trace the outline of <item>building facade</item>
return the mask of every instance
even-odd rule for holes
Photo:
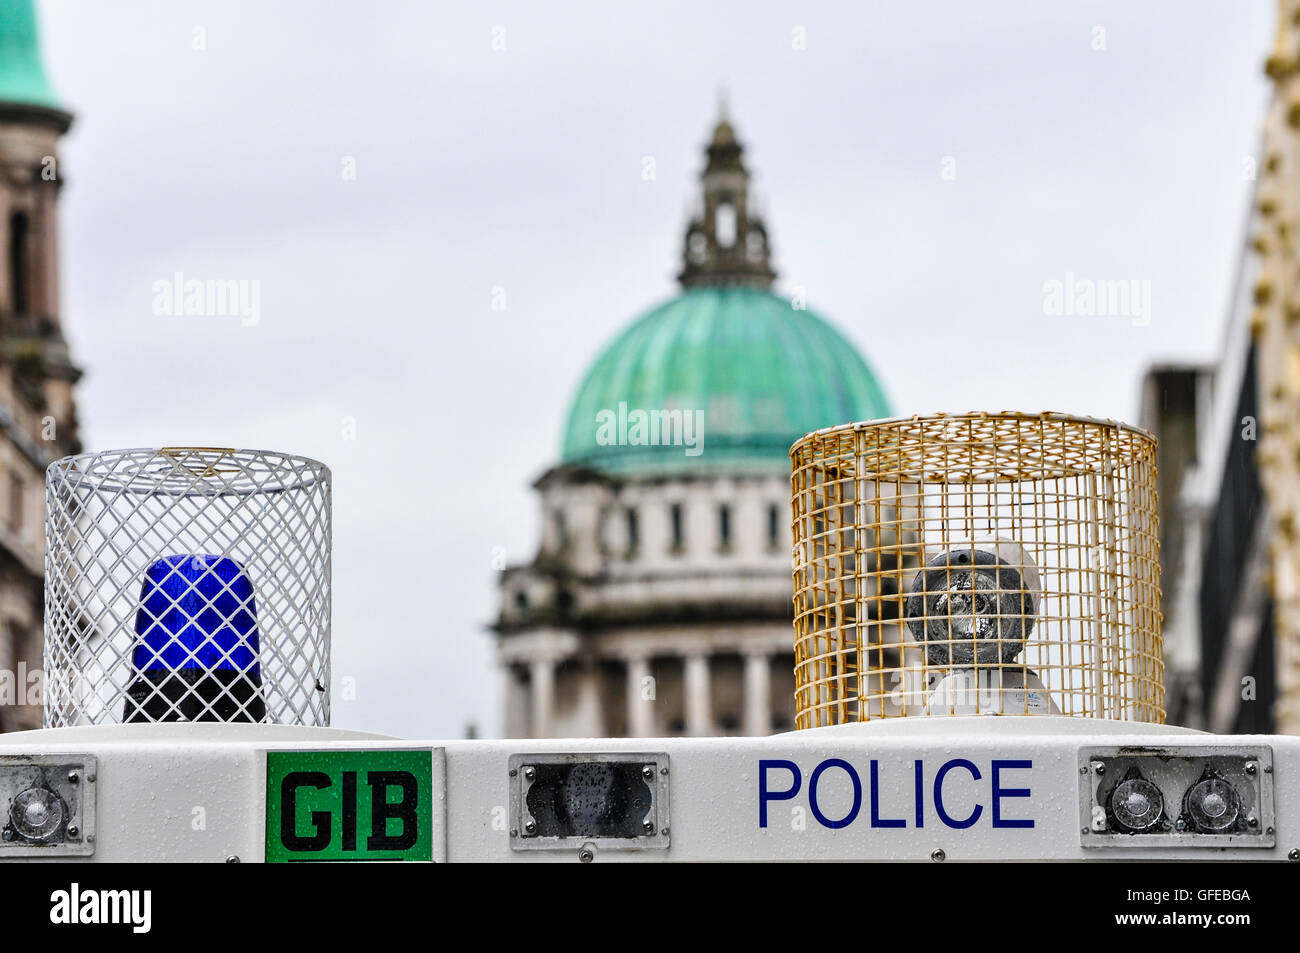
[[[1165,628],[1171,720],[1217,732],[1300,733],[1300,118],[1300,0],[1280,0],[1274,49],[1264,65],[1274,87],[1258,152],[1252,161],[1254,186],[1220,360],[1212,367],[1153,368],[1146,379],[1143,420],[1162,437],[1160,466]]]
[[[843,422],[889,416],[885,395],[860,355],[837,330],[802,304],[776,295],[767,226],[754,211],[742,146],[725,116],[717,124],[707,148],[698,206],[686,229],[679,294],[635,320],[604,349],[578,386],[564,430],[560,461],[537,480],[543,527],[538,553],[530,563],[505,569],[495,629],[503,688],[505,733],[512,737],[768,734],[793,727],[793,664],[789,446],[806,432]]]
[[[38,727],[42,718],[37,689],[42,660],[44,548],[44,470],[50,461],[80,450],[73,388],[81,373],[71,362],[62,332],[59,291],[57,204],[63,176],[58,143],[73,119],[55,99],[40,57],[35,13],[31,0],[0,0],[0,731]]]

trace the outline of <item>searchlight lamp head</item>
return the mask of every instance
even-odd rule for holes
[[[1026,550],[1011,539],[1000,537],[990,541],[960,542],[931,557],[913,579],[905,609],[907,623],[915,640],[926,645],[927,661],[936,666],[961,668],[1012,663],[1019,656],[1033,627],[1041,599],[1042,588],[1037,567]]]

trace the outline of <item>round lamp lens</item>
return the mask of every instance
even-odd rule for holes
[[[59,833],[65,823],[65,811],[62,800],[49,788],[30,788],[15,796],[10,807],[11,826],[27,841],[46,842]]]
[[[1143,778],[1130,778],[1117,785],[1110,799],[1111,812],[1118,827],[1127,833],[1142,833],[1154,830],[1163,817],[1163,799],[1157,786]]]
[[[1236,791],[1230,783],[1218,777],[1210,777],[1200,781],[1191,788],[1187,797],[1187,810],[1197,831],[1201,833],[1223,833],[1234,829],[1240,815],[1240,800]]]

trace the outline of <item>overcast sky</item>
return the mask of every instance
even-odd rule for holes
[[[40,4],[47,69],[76,122],[63,144],[63,324],[86,375],[78,393],[87,447],[222,445],[290,450],[323,459],[335,472],[334,725],[425,737],[500,730],[489,624],[495,610],[494,547],[520,562],[534,553],[538,519],[529,482],[555,459],[567,404],[585,368],[619,327],[673,292],[680,237],[722,86],[765,205],[784,292],[798,287],[863,350],[900,414],[978,409],[1054,410],[1135,420],[1140,369],[1153,359],[1210,359],[1217,353],[1250,190],[1244,170],[1258,143],[1274,3],[1040,3],[607,3],[71,2]],[[155,315],[152,286],[174,276],[259,282],[258,319]],[[1048,282],[1083,279],[1149,281],[1149,315],[1048,315]],[[356,701],[339,698],[340,677],[356,679]]]

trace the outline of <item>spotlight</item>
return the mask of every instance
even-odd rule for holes
[[[1123,780],[1114,787],[1107,801],[1107,812],[1113,826],[1121,832],[1133,834],[1155,832],[1164,817],[1163,797],[1158,786],[1141,776],[1134,767],[1128,772]]]
[[[906,608],[907,623],[916,640],[927,644],[927,657],[932,666],[966,666],[1014,662],[1033,626],[1037,609],[1036,592],[1040,588],[1036,566],[1023,548],[1010,540],[1000,539],[990,543],[962,543],[932,557],[914,579]]]
[[[61,797],[48,787],[38,786],[26,789],[14,797],[10,807],[10,817],[9,830],[29,843],[44,844],[61,838],[67,824],[68,810]]]
[[[1240,797],[1232,784],[1208,770],[1187,792],[1184,798],[1184,814],[1196,832],[1213,834],[1230,833],[1236,829],[1241,811]]]
[[[935,686],[924,710],[926,714],[1060,714],[1038,675],[1015,662],[1033,628],[1041,597],[1041,584],[1036,565],[1026,550],[1014,541],[1000,537],[992,541],[960,543],[930,558],[913,580],[905,611],[908,626],[915,640],[925,645],[928,664],[948,671]]]

